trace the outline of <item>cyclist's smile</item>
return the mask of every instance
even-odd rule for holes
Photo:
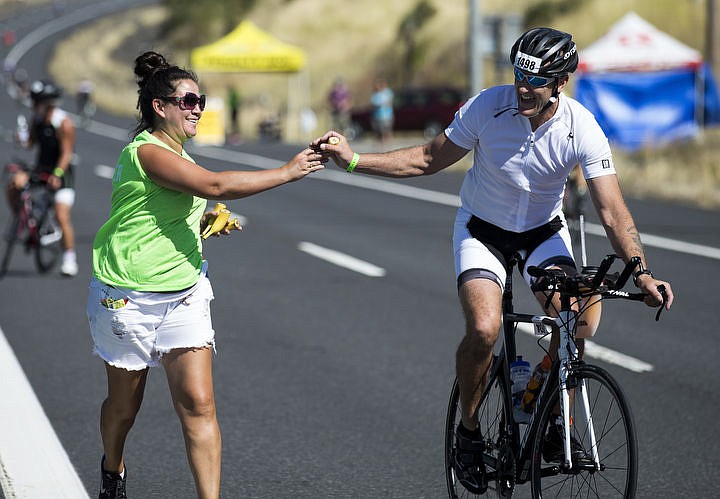
[[[515,86],[518,100],[518,110],[521,115],[529,118],[538,114],[547,103],[552,95],[554,87],[533,87],[524,82],[516,82]]]
[[[556,77],[554,80],[543,86],[533,86],[525,76],[522,80],[518,80],[516,75],[514,84],[516,92],[518,105],[518,113],[527,118],[532,120],[533,129],[535,129],[550,118],[555,113],[556,105],[548,105],[552,97],[558,95],[564,88],[567,83],[567,77]]]

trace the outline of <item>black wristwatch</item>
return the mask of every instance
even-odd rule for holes
[[[634,273],[633,276],[633,282],[637,287],[637,279],[642,275],[649,275],[651,278],[654,277],[652,273],[649,269],[646,269],[641,267],[641,269]]]

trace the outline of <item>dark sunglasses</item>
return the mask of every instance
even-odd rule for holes
[[[206,95],[204,94],[199,96],[188,91],[183,97],[172,96],[168,97],[158,97],[162,100],[177,104],[181,110],[193,110],[198,104],[202,112],[205,109],[206,103]]]
[[[525,79],[532,87],[542,87],[546,86],[552,82],[556,78],[552,77],[548,77],[528,75],[523,72],[518,68],[514,68],[514,73],[516,81],[521,82]]]

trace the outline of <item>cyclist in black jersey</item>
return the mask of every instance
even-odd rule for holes
[[[71,209],[74,203],[73,167],[72,163],[75,140],[75,127],[70,116],[56,105],[62,96],[62,89],[50,80],[37,80],[31,85],[30,92],[33,108],[33,114],[30,125],[29,139],[21,145],[28,148],[37,146],[37,154],[33,173],[45,174],[49,175],[47,182],[49,187],[55,191],[55,210],[58,223],[62,231],[64,253],[60,272],[67,276],[75,276],[78,272],[74,235],[74,230],[71,219]],[[29,173],[19,171],[12,179],[9,185],[8,194],[11,206],[15,207],[17,196],[29,180]]]

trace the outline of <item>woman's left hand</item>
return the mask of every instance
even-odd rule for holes
[[[205,212],[200,221],[200,234],[203,235],[206,231],[215,221],[220,214],[221,209],[216,205],[215,209]],[[218,237],[221,235],[229,235],[232,230],[242,230],[242,227],[236,218],[230,218],[223,228],[204,237],[205,238],[211,235]]]

